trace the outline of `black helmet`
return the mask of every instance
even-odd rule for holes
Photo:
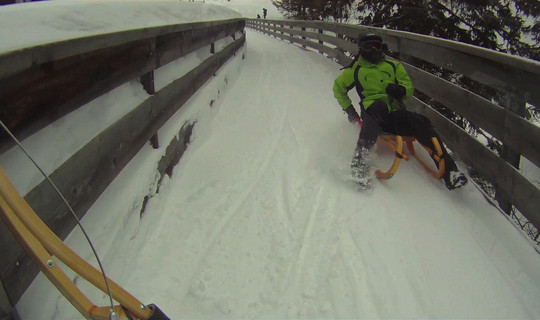
[[[369,34],[365,35],[359,35],[358,45],[360,54],[363,58],[372,63],[377,64],[382,60],[383,56],[383,47],[382,38],[375,34]]]

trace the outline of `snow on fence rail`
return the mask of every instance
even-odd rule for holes
[[[0,118],[21,141],[76,109],[124,84],[134,80],[141,82],[149,97],[78,150],[51,174],[51,178],[78,214],[82,217],[122,169],[149,140],[155,146],[159,144],[157,133],[161,126],[228,60],[245,44],[244,18],[172,25],[133,30],[82,38],[22,49],[0,55]],[[39,271],[37,267],[14,240],[3,224],[0,224],[0,250],[2,257],[0,276],[11,303],[15,304]],[[24,196],[26,200],[52,230],[63,240],[76,225],[74,220],[44,180]],[[209,57],[184,75],[160,89],[154,88],[154,70],[191,53],[209,48]],[[170,168],[171,163],[177,161],[185,149],[193,124],[185,124],[179,132],[179,139],[164,142],[170,146],[158,167],[162,176]],[[0,136],[0,154],[14,145],[3,132]],[[225,39],[229,43],[219,50],[214,44]]]
[[[457,42],[407,32],[370,27],[313,21],[247,19],[245,25],[267,34],[320,52],[344,66],[349,65],[358,50],[356,42],[359,33],[374,33],[380,35],[392,51],[398,53],[417,90],[455,112],[477,127],[481,128],[503,143],[502,158],[496,154],[427,104],[415,97],[406,102],[409,109],[423,114],[430,118],[445,141],[462,160],[492,182],[497,189],[497,197],[501,208],[509,214],[513,205],[540,231],[540,190],[517,170],[521,155],[540,168],[540,128],[523,117],[527,102],[536,106],[540,105],[540,63],[535,61]],[[413,59],[418,59],[462,75],[502,93],[505,98],[499,105],[435,75],[409,64]]]

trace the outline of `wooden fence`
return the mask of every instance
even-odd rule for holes
[[[150,140],[154,144],[159,143],[156,132],[244,43],[244,19],[173,25],[121,32],[49,44],[0,55],[0,119],[22,140],[88,102],[133,79],[139,79],[150,97],[131,112],[102,132],[58,168],[51,177],[81,217],[142,146]],[[446,106],[502,141],[507,151],[504,157],[498,156],[464,131],[417,98],[409,99],[408,108],[426,115],[431,119],[445,141],[464,161],[493,182],[502,196],[522,212],[536,227],[540,228],[540,190],[514,168],[516,155],[525,157],[540,167],[540,128],[523,118],[521,112],[526,103],[540,106],[540,63],[468,45],[405,32],[324,22],[257,20],[247,20],[248,26],[282,39],[316,50],[343,65],[348,65],[358,48],[354,41],[360,32],[380,34],[390,48],[399,53],[418,90]],[[12,303],[16,302],[39,271],[0,223],[1,280]],[[74,226],[74,221],[46,183],[40,183],[24,197],[55,233],[64,239]],[[418,58],[460,74],[505,93],[508,98],[499,105],[407,63],[410,57]],[[189,53],[209,45],[214,54],[188,73],[157,92],[153,86],[154,70]],[[177,160],[182,147],[174,146],[159,167],[169,171],[171,161]],[[213,42],[232,36],[234,41],[219,52],[214,52]],[[5,135],[0,135],[0,153],[14,145]],[[192,127],[188,125],[180,133],[188,137]]]
[[[31,135],[72,111],[119,86],[133,80],[139,80],[150,97],[122,118],[101,132],[49,175],[81,218],[124,167],[146,143],[159,144],[157,133],[161,126],[228,60],[245,44],[244,18],[216,21],[162,26],[87,37],[28,48],[0,55],[0,118],[20,140]],[[0,251],[2,255],[0,277],[12,304],[16,303],[37,274],[38,269],[22,250],[4,226],[0,223]],[[51,187],[44,181],[25,195],[25,199],[56,234],[63,239],[70,233],[76,223]],[[199,65],[157,92],[154,87],[154,70],[190,53],[208,47],[212,55]],[[158,165],[162,175],[170,170],[171,163],[178,160],[189,139],[193,124],[179,124],[180,138],[165,142],[168,146],[164,157]],[[0,137],[0,153],[14,145],[3,133]],[[214,42],[227,38],[229,44],[219,51],[215,50]]]
[[[359,34],[375,33],[381,36],[391,50],[398,53],[417,90],[450,109],[499,140],[503,145],[502,157],[491,151],[480,142],[425,103],[415,97],[406,102],[408,109],[425,115],[430,119],[445,142],[465,162],[495,185],[500,207],[508,213],[512,204],[540,231],[540,189],[518,171],[521,155],[540,168],[540,127],[524,118],[526,103],[540,107],[540,63],[535,61],[457,42],[407,32],[369,27],[310,21],[273,20],[251,19],[246,21],[247,26],[267,34],[317,51],[336,61],[343,66],[347,66],[358,52],[356,41]],[[506,97],[500,105],[410,64],[411,58],[416,58],[459,74],[499,91]]]

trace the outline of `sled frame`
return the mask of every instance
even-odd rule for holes
[[[83,259],[68,247],[50,230],[13,186],[0,167],[0,217],[4,222],[15,238],[44,274],[68,301],[87,319],[110,319],[111,306],[99,307],[93,304],[54,261],[53,256],[97,288],[108,295],[107,287],[102,273]],[[139,301],[113,281],[107,278],[111,295],[121,305],[115,305],[114,310],[118,315],[120,319],[150,319],[156,307],[152,305],[146,306]]]
[[[378,141],[382,142],[392,150],[395,152],[394,160],[390,168],[385,171],[378,169],[375,172],[378,179],[388,179],[392,178],[398,169],[402,159],[408,161],[409,157],[403,150],[404,141],[410,154],[417,159],[417,160],[428,173],[434,178],[438,180],[442,177],[445,171],[445,164],[441,146],[438,139],[432,136],[431,140],[435,149],[435,152],[425,145],[421,144],[423,148],[427,151],[429,155],[435,159],[438,163],[438,168],[434,169],[423,160],[417,156],[416,151],[412,142],[416,141],[415,137],[409,136],[404,137],[399,135],[390,135],[386,134],[378,136]]]

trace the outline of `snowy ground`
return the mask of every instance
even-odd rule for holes
[[[205,2],[213,5],[217,5],[225,7],[236,11],[242,14],[242,16],[249,18],[256,18],[258,14],[263,19],[263,8],[267,10],[267,19],[283,19],[283,16],[278,10],[271,2],[270,0],[230,0],[232,1],[224,0],[205,0]]]
[[[359,193],[348,177],[348,169],[359,128],[350,124],[334,99],[331,88],[340,66],[325,57],[247,29],[247,46],[169,121],[159,134],[160,138],[173,135],[184,121],[198,119],[191,143],[170,179],[165,179],[159,193],[152,197],[142,218],[139,214],[144,196],[155,191],[157,161],[164,151],[145,147],[112,184],[82,220],[101,255],[109,276],[145,303],[156,303],[172,319],[207,318],[540,318],[540,258],[526,238],[494,208],[489,205],[473,185],[451,192],[429,176],[415,160],[402,164],[396,176],[388,181],[377,181],[373,192]],[[43,276],[39,276],[16,307],[23,319],[71,319],[81,317]],[[208,1],[255,13],[263,7],[271,9],[270,1],[230,1]],[[77,229],[65,241],[90,262],[95,261]],[[79,280],[78,284],[98,305],[106,305],[108,299]],[[374,162],[385,167],[392,157],[381,147]],[[136,83],[129,90],[116,92],[116,97],[128,97],[143,90]],[[186,60],[200,58],[204,53],[198,52]]]

